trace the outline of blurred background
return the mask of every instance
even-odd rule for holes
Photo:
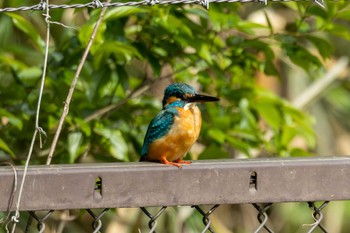
[[[138,161],[144,137],[148,124],[161,108],[161,100],[164,88],[173,82],[184,82],[194,86],[199,92],[221,97],[221,101],[200,106],[204,120],[200,137],[186,159],[206,159],[350,155],[350,86],[347,62],[350,52],[350,1],[327,1],[325,9],[310,1],[270,2],[266,5],[259,3],[211,3],[209,11],[199,5],[193,4],[112,7],[107,10],[78,81],[69,112],[54,155],[52,164],[117,162]],[[23,165],[26,158],[35,126],[35,117],[44,60],[46,24],[42,11],[15,11],[0,14],[0,161],[7,161],[17,165]],[[101,10],[88,8],[50,9],[51,33],[49,45],[48,69],[44,89],[39,123],[47,135],[42,149],[36,143],[30,164],[45,164],[71,82]],[[226,205],[218,208],[212,216],[212,228],[219,233],[234,232],[239,233],[252,232],[257,228],[256,211],[252,205]],[[306,203],[282,203],[273,205],[269,211],[269,225],[277,232],[307,232],[309,223],[313,222],[311,213]],[[171,207],[158,219],[158,232],[200,232],[203,228],[200,214],[190,207]],[[112,209],[103,218],[103,232],[147,232],[147,217],[138,209]],[[57,211],[49,218],[45,232],[91,232],[90,219],[84,211]],[[333,233],[349,232],[350,206],[348,202],[332,202],[324,209],[324,226]],[[38,1],[0,0],[0,8],[36,5]],[[73,4],[90,2],[85,0],[51,0],[50,4]],[[23,232],[28,214],[22,213],[18,232]],[[0,213],[0,219],[6,214]],[[6,232],[3,226],[0,232]]]

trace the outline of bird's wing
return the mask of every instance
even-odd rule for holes
[[[163,110],[151,121],[151,122],[148,128],[144,141],[141,153],[141,160],[145,159],[148,153],[149,147],[149,146],[153,141],[162,137],[168,133],[174,121],[174,116],[179,114],[175,108],[167,108]]]

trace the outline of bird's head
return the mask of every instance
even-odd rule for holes
[[[164,97],[162,103],[163,103],[163,107],[166,105],[178,100],[184,101],[189,103],[198,102],[206,102],[219,101],[219,98],[211,96],[198,94],[195,89],[191,86],[187,84],[181,83],[177,83],[169,85],[165,90],[164,95]]]

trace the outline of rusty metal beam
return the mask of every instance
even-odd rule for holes
[[[350,199],[350,157],[310,157],[306,158],[288,158],[284,159],[276,158],[267,159],[194,161],[191,165],[184,165],[182,169],[166,165],[151,163],[126,163],[86,164],[39,166],[30,166],[25,183],[20,210],[74,209],[116,207],[167,206],[179,205],[256,203],[279,202],[290,202]],[[7,210],[14,179],[13,170],[9,167],[0,167],[0,211]],[[18,174],[18,188],[22,179],[23,167],[16,167]],[[17,189],[12,209],[15,209],[18,193]],[[101,183],[96,191],[96,183],[99,179]]]

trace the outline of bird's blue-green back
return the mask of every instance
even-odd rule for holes
[[[162,111],[156,115],[156,116],[151,122],[148,128],[144,141],[141,153],[141,160],[142,160],[147,156],[149,149],[149,145],[154,141],[166,135],[169,131],[174,122],[174,117],[179,115],[178,111],[177,111],[176,107],[184,107],[185,103],[184,101],[178,100],[164,107]]]

